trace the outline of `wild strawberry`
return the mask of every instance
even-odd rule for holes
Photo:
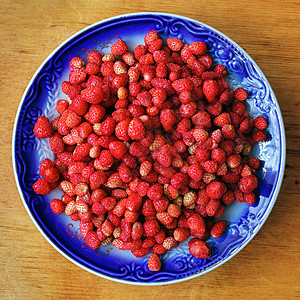
[[[249,157],[248,159],[248,163],[250,167],[254,168],[256,170],[259,168],[260,164],[260,160],[256,158],[252,157]],[[40,174],[42,175],[41,172]]]
[[[86,74],[90,75],[94,75],[100,73],[100,69],[99,65],[98,65],[94,63],[88,62],[85,69]]]
[[[173,217],[173,218],[177,218],[181,215],[181,211],[180,207],[172,203],[170,204],[169,205],[167,211],[169,215]]]
[[[142,197],[135,193],[134,193],[130,195],[129,196],[126,201],[126,208],[131,211],[138,211],[142,204]]]
[[[207,49],[206,45],[205,43],[201,41],[196,41],[198,42],[195,42],[189,45],[188,47],[191,52],[196,55],[204,55],[206,53]]]
[[[69,105],[67,101],[65,100],[58,100],[56,104],[56,109],[59,114],[61,114],[67,109]]]
[[[220,200],[215,199],[211,199],[206,206],[206,211],[208,216],[214,216],[214,215],[220,207],[220,204],[221,206]]]
[[[111,83],[114,88],[119,89],[121,87],[125,87],[127,85],[129,77],[128,78],[128,74],[124,73],[120,73],[122,74],[119,74],[115,76],[114,77],[112,81],[112,83]]]
[[[73,151],[74,158],[78,157],[76,156],[83,157],[88,155],[90,150],[92,146],[91,144],[87,143],[83,143],[81,144],[76,146],[74,152]]]
[[[267,120],[263,117],[261,116],[259,116],[255,118],[254,123],[254,127],[259,130],[263,130],[267,128],[268,124]]]
[[[102,57],[101,53],[100,53],[96,51],[94,51],[90,52],[87,56],[87,62],[90,63],[94,63],[98,65],[100,65],[102,62]]]
[[[167,148],[163,146],[158,152],[156,157],[158,162],[165,167],[169,167],[171,165],[172,161],[172,156],[168,148]]]
[[[157,220],[162,224],[166,226],[172,223],[173,219],[174,218],[167,213],[168,212],[157,212],[156,215]]]
[[[65,210],[65,214],[69,216],[77,212],[75,201],[71,200],[73,201],[71,201],[66,205]]]
[[[133,240],[137,240],[141,238],[143,235],[143,225],[139,222],[135,222],[132,226],[132,230],[131,235]]]
[[[141,182],[138,186],[138,187],[137,191],[140,196],[142,197],[146,196],[148,191],[150,187],[150,184],[146,182]]]
[[[119,174],[117,173],[112,174],[107,180],[107,183],[106,183],[109,188],[122,188],[124,187],[124,183],[121,179]]]
[[[193,83],[190,79],[186,78],[182,78],[182,79],[175,80],[172,84],[172,87],[179,93],[180,93],[184,91],[191,91],[193,88]]]
[[[73,128],[77,126],[81,123],[81,117],[74,111],[70,111],[66,119],[66,123],[65,123],[69,128]]]
[[[49,142],[50,147],[52,152],[58,154],[56,153],[60,153],[64,151],[64,144],[65,144],[62,138],[57,135],[53,135],[55,136],[50,137]]]
[[[149,190],[148,189],[147,195],[149,198],[150,199],[154,201],[155,200],[160,200],[163,195],[163,190],[160,184],[154,184],[156,185],[152,185]]]
[[[170,109],[164,109],[163,111],[162,109],[160,116],[160,120],[162,125],[166,131],[170,131],[175,123],[176,121],[176,117],[174,111]]]
[[[186,207],[188,207],[192,205],[192,204],[196,202],[197,198],[197,194],[195,192],[191,191],[190,191],[184,195],[183,200],[183,205]]]
[[[118,141],[114,141],[109,144],[109,149],[112,155],[117,159],[121,159],[126,155],[127,151],[128,150],[126,146],[123,142]]]
[[[251,192],[252,193],[244,193],[244,199],[247,204],[251,205],[255,203],[256,202],[256,198],[255,194]]]
[[[145,176],[149,174],[152,169],[152,165],[151,162],[147,161],[145,161],[141,164],[140,168],[139,173],[140,171],[141,176]]]
[[[174,199],[178,198],[180,194],[178,189],[173,186],[169,184],[165,184],[164,189],[164,194],[170,199]]]
[[[128,134],[129,125],[131,121],[129,120],[131,119],[126,119],[121,121],[116,125],[115,129],[115,133],[117,138],[123,141],[128,141],[130,140],[130,136]]]
[[[117,74],[127,73],[127,68],[124,62],[120,61],[116,61],[115,63],[114,61],[113,69],[116,75]]]
[[[111,117],[107,117],[101,124],[101,126],[99,132],[99,133],[104,135],[109,136],[114,132],[116,124],[114,119]],[[94,125],[94,132],[95,130],[95,123]]]
[[[154,88],[160,89],[164,89],[169,95],[172,90],[172,87],[171,82],[167,79],[158,77],[151,79],[151,83]]]
[[[188,239],[190,235],[190,231],[189,230],[185,228],[180,227],[175,229],[173,235],[175,240],[179,242],[180,242],[184,241]]]
[[[107,178],[106,174],[101,170],[94,172],[90,177],[90,186],[91,190],[95,190],[99,188],[100,186],[106,182]]]
[[[80,227],[80,232],[82,237],[85,238],[88,232],[93,230],[94,227],[92,222],[90,221],[86,222],[82,222],[81,220],[80,224],[79,229]]]
[[[92,212],[95,214],[99,215],[103,215],[106,211],[105,207],[99,202],[95,202],[94,204],[93,202],[92,208]]]
[[[146,217],[155,216],[156,212],[152,201],[150,199],[146,199],[142,206],[142,214]]]
[[[141,64],[147,65],[151,65],[154,64],[154,58],[152,54],[150,53],[148,53],[146,54],[141,57],[140,58],[139,60]]]
[[[120,39],[121,40],[116,41],[111,47],[111,53],[114,55],[122,55],[126,53],[128,49],[126,42]]]
[[[33,131],[35,135],[38,139],[48,138],[52,136],[53,134],[53,129],[51,124],[48,119],[44,116],[39,116],[36,123],[35,124]]]
[[[161,148],[166,142],[166,140],[164,136],[160,134],[156,135],[155,135],[153,143],[149,146],[149,150],[152,151],[152,152],[157,150]]]
[[[141,248],[133,250],[131,250],[131,252],[135,257],[139,258],[144,256],[150,253],[151,249],[152,248],[142,248],[141,246]]]
[[[166,64],[162,62],[163,63],[159,63],[156,68],[156,77],[162,78],[166,78],[168,74],[168,69]]]
[[[174,248],[178,247],[178,243],[175,239],[174,237],[166,237],[164,241],[163,242],[163,247],[168,250],[170,250]]]
[[[47,168],[44,172],[44,176],[46,180],[50,183],[54,183],[58,181],[60,177],[60,174],[57,168],[53,167],[51,167]]]
[[[77,69],[73,71],[69,74],[69,82],[72,84],[80,84],[84,82],[86,78],[86,72],[82,69]]]
[[[153,237],[159,232],[160,228],[160,227],[157,221],[155,219],[153,220],[148,220],[143,223],[144,233],[145,236],[148,237]]]
[[[196,126],[203,126],[205,128],[209,129],[211,126],[211,120],[210,116],[207,112],[203,111],[201,111],[196,114],[192,116],[192,123]]]
[[[218,127],[222,127],[226,124],[231,124],[231,121],[229,113],[223,113],[213,119],[213,124]]]
[[[206,230],[206,226],[204,221],[202,217],[197,213],[193,213],[190,217],[187,218],[187,224],[188,228],[192,231],[198,232],[202,234],[204,234]]]
[[[60,214],[64,212],[65,208],[65,207],[62,201],[58,199],[52,199],[50,202],[50,207],[52,211],[56,214]]]
[[[147,155],[149,152],[148,148],[147,148],[140,143],[138,142],[133,142],[130,147],[129,149],[129,153],[133,156],[134,156],[138,157]]]
[[[60,187],[66,194],[70,196],[74,196],[75,194],[75,189],[74,184],[73,184],[69,181],[65,180],[61,182],[60,183]]]
[[[258,181],[256,177],[253,175],[249,175],[251,176],[246,176],[241,178],[239,182],[239,189],[244,193],[249,193],[253,191],[258,185]]]
[[[205,189],[200,190],[198,192],[198,196],[196,201],[198,205],[199,204],[205,206],[208,204],[209,200],[210,200],[205,191]]]
[[[227,224],[227,222],[223,220],[219,220],[221,221],[216,222],[212,227],[210,231],[211,236],[213,236],[215,238],[219,238],[224,234]]]
[[[158,32],[155,30],[153,30],[149,32],[145,35],[144,40],[144,41],[147,47],[148,45],[148,48],[151,44],[151,43],[160,38]]]
[[[214,199],[220,199],[222,196],[226,191],[226,187],[224,183],[222,182],[216,181],[212,181],[214,182],[209,183],[206,188],[206,193],[209,198]]]
[[[98,123],[102,120],[105,115],[105,109],[100,105],[91,105],[87,114],[84,116],[87,121],[93,124]]]
[[[102,170],[108,169],[113,165],[114,159],[112,153],[111,155],[111,151],[106,150],[102,150],[99,156],[99,158],[94,161],[94,167],[97,169],[104,169]]]
[[[180,189],[186,186],[188,183],[189,178],[187,174],[179,172],[180,173],[176,173],[171,179],[171,183],[175,188]]]
[[[255,143],[262,142],[266,140],[267,138],[266,134],[263,131],[259,130],[255,130],[252,134],[251,138],[254,144]]]
[[[88,87],[82,91],[81,95],[83,100],[89,103],[94,104],[98,104],[103,101],[104,97],[104,93],[102,87],[98,86],[90,86]]]
[[[224,124],[222,128],[222,132],[223,136],[227,139],[234,139],[236,135],[236,134],[235,130],[233,126],[228,124]]]
[[[77,69],[79,69],[83,68],[85,64],[83,59],[78,57],[73,57],[69,63],[69,67],[71,72]]]
[[[227,163],[228,167],[232,168],[236,168],[240,165],[241,161],[241,156],[237,154],[232,154],[228,156],[226,160],[226,165]]]
[[[154,54],[153,53],[157,50],[160,50],[162,46],[163,42],[160,38],[158,39],[157,39],[150,44],[148,49],[150,53]]]
[[[188,244],[190,254],[198,258],[205,259],[211,256],[211,249],[209,245],[205,242],[200,240],[201,239],[194,238],[190,240]]]
[[[202,75],[206,69],[204,65],[199,61],[197,60],[195,60],[190,64],[191,68],[191,69],[194,75],[201,77],[202,77]],[[198,90],[201,91],[201,90],[202,89]]]
[[[85,239],[85,241],[88,246],[93,249],[97,249],[99,246],[101,242],[100,241],[98,237],[97,236],[96,232],[92,231],[90,231],[86,234]]]
[[[177,131],[181,133],[185,133],[188,132],[191,128],[191,123],[189,119],[185,118],[183,118],[177,125]]]
[[[206,160],[208,161],[201,162],[201,166],[205,172],[210,173],[214,173],[216,172],[218,167],[218,163],[216,161],[212,160]]]
[[[203,86],[203,92],[208,102],[213,102],[216,98],[217,94],[218,96],[219,90],[218,85],[216,81],[214,80],[206,80],[208,81],[204,81]]]
[[[177,38],[168,38],[166,42],[168,46],[171,50],[176,52],[180,51],[181,47],[182,49],[183,44],[181,40]]]
[[[75,206],[78,212],[85,213],[89,211],[89,207],[88,204],[87,204],[84,202],[79,200],[77,201],[76,202]]]
[[[242,88],[237,88],[234,92],[233,96],[234,96],[235,99],[241,102],[246,100],[248,98],[248,94],[246,90]]]
[[[203,175],[203,170],[199,163],[195,163],[191,165],[188,168],[187,172],[188,174],[192,179],[196,181],[200,181],[202,179]]]
[[[122,57],[123,61],[129,66],[133,66],[135,63],[135,59],[133,53],[129,52],[127,52],[123,54]]]
[[[136,140],[142,139],[145,135],[145,128],[143,124],[139,119],[140,118],[133,118],[129,124],[128,131],[128,135],[129,135],[131,139]]]

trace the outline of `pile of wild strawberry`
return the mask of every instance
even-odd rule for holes
[[[260,161],[249,156],[252,144],[266,140],[264,130],[268,125],[265,117],[251,119],[243,102],[249,96],[242,87],[231,92],[225,78],[228,72],[224,65],[212,66],[212,59],[207,53],[207,46],[201,40],[188,45],[177,38],[168,38],[165,45],[157,32],[153,30],[144,37],[145,45],[138,45],[132,54],[123,40],[119,40],[112,45],[111,52],[103,56],[95,51],[87,54],[87,62],[76,56],[70,62],[69,82],[62,82],[62,90],[67,96],[66,100],[58,100],[56,108],[60,116],[50,122],[44,115],[38,118],[34,130],[36,138],[49,138],[51,149],[57,156],[55,162],[45,159],[40,166],[41,176],[33,186],[36,193],[47,194],[57,187],[65,193],[61,199],[53,199],[50,203],[52,211],[57,214],[65,212],[73,221],[80,220],[80,231],[88,246],[93,249],[111,243],[119,249],[130,250],[137,257],[142,257],[153,251],[148,262],[149,270],[158,271],[161,266],[159,255],[178,246],[178,243],[192,237],[189,243],[189,253],[199,258],[208,258],[211,254],[210,246],[205,242],[209,237],[220,238],[226,229],[226,221],[220,219],[226,206],[234,201],[252,204],[256,201],[253,191],[258,183],[256,176]]]

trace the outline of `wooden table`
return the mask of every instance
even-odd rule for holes
[[[300,296],[299,218],[300,208],[299,202],[300,164],[300,93],[299,89],[300,83],[300,30],[299,26],[300,4],[299,0],[237,1],[170,0],[132,1],[119,0],[101,1],[42,1],[2,0],[0,4],[1,81],[0,156],[1,200],[0,247],[1,251],[0,266],[0,298],[69,299],[173,299],[295,299]],[[18,193],[13,174],[11,159],[11,140],[14,120],[18,105],[26,86],[36,70],[46,57],[62,42],[72,34],[97,21],[120,14],[137,12],[140,11],[159,11],[185,15],[215,27],[233,39],[249,53],[262,69],[273,87],[281,108],[286,127],[287,143],[287,161],[284,182],[275,206],[265,225],[247,247],[227,263],[206,275],[179,284],[153,287],[139,287],[116,283],[93,275],[74,265],[56,251],[41,235],[26,212]]]

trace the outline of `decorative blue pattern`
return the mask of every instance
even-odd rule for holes
[[[93,25],[76,34],[65,42],[48,57],[36,73],[26,89],[17,114],[14,131],[13,153],[15,176],[24,205],[35,224],[49,242],[60,252],[77,265],[93,273],[112,280],[134,284],[166,284],[190,279],[212,270],[228,260],[245,246],[259,230],[268,216],[277,198],[283,176],[285,160],[285,141],[284,128],[279,107],[274,94],[264,75],[247,53],[222,33],[200,22],[179,16],[167,14],[141,13],[121,16],[109,19]],[[190,255],[188,251],[187,241],[180,244],[178,248],[169,251],[163,255],[163,263],[161,272],[149,272],[147,265],[148,256],[137,260],[129,251],[120,251],[110,245],[102,247],[96,252],[85,246],[83,239],[78,235],[79,222],[73,222],[65,215],[54,216],[49,207],[49,201],[54,197],[59,196],[60,191],[53,191],[49,196],[36,196],[32,189],[32,184],[38,177],[39,164],[45,157],[54,158],[47,140],[37,140],[33,134],[33,127],[39,115],[45,115],[52,120],[56,117],[55,105],[58,100],[64,97],[60,89],[61,82],[68,79],[68,61],[77,54],[83,58],[85,53],[94,49],[107,53],[109,44],[119,36],[126,41],[131,49],[143,42],[144,34],[155,28],[165,40],[167,36],[178,37],[188,44],[200,39],[206,42],[215,63],[225,64],[230,72],[229,83],[232,89],[242,86],[249,90],[250,97],[247,102],[251,116],[262,115],[268,118],[269,124],[268,128],[269,140],[254,147],[252,154],[265,162],[258,187],[259,202],[252,206],[235,203],[226,209],[223,219],[228,220],[230,225],[225,235],[219,239],[212,238],[208,241],[212,248],[212,257],[206,260],[198,259]]]

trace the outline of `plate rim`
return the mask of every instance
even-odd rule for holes
[[[96,22],[76,32],[57,46],[43,61],[33,75],[26,88],[23,94],[18,107],[15,118],[14,123],[12,139],[12,157],[13,171],[19,194],[22,200],[24,206],[28,214],[36,227],[49,244],[67,259],[79,267],[93,274],[106,279],[120,283],[143,286],[153,286],[173,284],[193,279],[211,271],[219,267],[236,255],[253,239],[260,230],[268,218],[273,208],[278,197],[283,180],[286,160],[286,138],[283,118],[280,107],[275,94],[267,78],[251,56],[239,45],[225,34],[215,28],[200,21],[191,18],[176,14],[159,12],[138,12],[118,15]],[[278,122],[280,126],[281,142],[281,150],[280,157],[281,163],[278,175],[277,183],[274,191],[273,198],[266,211],[264,219],[262,221],[255,229],[247,240],[243,242],[241,246],[221,261],[203,271],[177,279],[173,280],[154,282],[139,282],[115,278],[95,271],[81,264],[64,252],[56,245],[51,240],[38,224],[28,207],[24,198],[23,192],[20,186],[16,168],[15,149],[16,134],[18,121],[20,116],[20,112],[24,103],[26,96],[36,77],[51,57],[57,53],[61,48],[75,37],[92,28],[107,22],[124,18],[132,17],[142,15],[166,16],[185,20],[205,27],[223,37],[245,55],[257,69],[264,80],[268,85],[270,92],[274,99],[277,107]]]

